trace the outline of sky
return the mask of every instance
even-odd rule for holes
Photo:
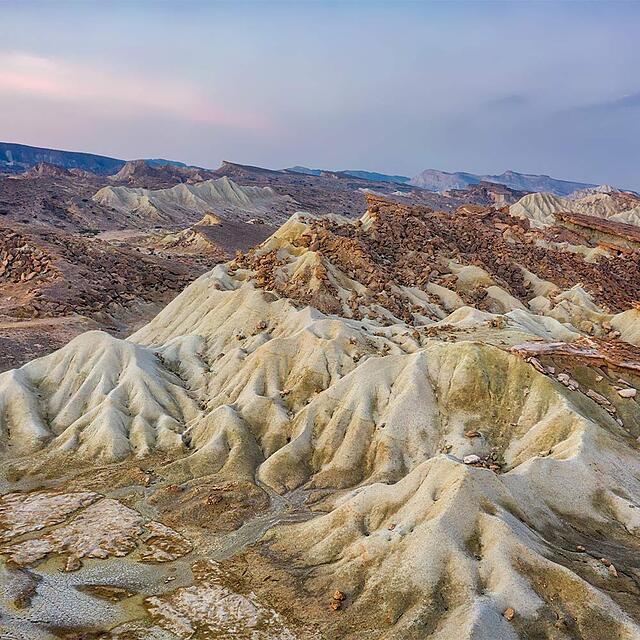
[[[161,157],[214,168],[223,160],[276,168],[299,165],[332,169],[364,169],[412,176],[427,168],[485,174],[513,170],[640,190],[640,2],[525,2],[300,1],[189,1],[0,0],[0,140],[109,155],[121,158]]]

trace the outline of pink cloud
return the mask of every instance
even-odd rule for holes
[[[119,70],[73,63],[59,59],[52,59],[21,53],[0,53],[0,94],[7,96],[16,95],[27,96],[102,108],[107,104],[111,110],[122,116],[127,114],[135,116],[151,113],[170,116],[183,120],[207,125],[222,126],[259,131],[269,130],[269,124],[261,114],[251,113],[242,109],[219,104],[202,88],[187,82],[174,80],[161,75],[137,75],[128,70]]]

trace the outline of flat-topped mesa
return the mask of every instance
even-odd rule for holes
[[[216,174],[229,176],[234,175],[241,176],[248,172],[268,174],[277,174],[281,172],[271,169],[250,165],[246,165],[232,162],[232,161],[223,160],[220,166],[215,171]]]
[[[145,160],[133,160],[131,161],[127,161],[121,169],[111,177],[115,180],[126,180],[135,175],[145,174],[154,170],[149,166]]]

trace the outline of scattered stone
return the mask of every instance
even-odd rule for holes
[[[480,463],[482,460],[478,455],[474,454],[469,454],[471,455],[464,456],[463,459],[463,463],[467,465],[471,465]]]
[[[78,570],[82,567],[82,563],[80,559],[76,556],[70,555],[67,559],[64,566],[63,571],[66,572],[73,572]]]
[[[557,619],[553,626],[558,629],[564,629],[570,626],[573,622],[570,616],[566,615],[559,616],[556,612]]]
[[[82,591],[86,592],[100,599],[112,602],[118,602],[131,597],[136,593],[127,589],[110,585],[88,585],[82,587]]]
[[[637,390],[634,388],[627,388],[623,389],[619,389],[618,392],[619,396],[620,396],[624,398],[635,398],[637,394]]]
[[[528,357],[528,362],[538,371],[541,373],[546,374],[546,370],[545,368],[540,362],[537,358],[533,357],[529,358]]]
[[[609,400],[600,394],[590,389],[588,389],[585,394],[599,404],[607,406],[610,406],[611,404]]]
[[[565,373],[561,373],[557,375],[557,380],[570,389],[574,391],[579,390],[579,383],[575,380]]]
[[[177,495],[183,492],[184,488],[179,485],[175,484],[168,484],[165,489],[168,494],[173,495]]]
[[[512,607],[508,607],[503,613],[503,617],[508,621],[512,621],[514,619],[515,615],[515,611]]]

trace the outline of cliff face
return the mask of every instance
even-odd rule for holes
[[[74,168],[101,175],[109,175],[118,171],[123,167],[126,161],[108,157],[85,153],[56,150],[17,144],[0,142],[0,172],[20,173],[40,163],[45,163],[69,169]]]

